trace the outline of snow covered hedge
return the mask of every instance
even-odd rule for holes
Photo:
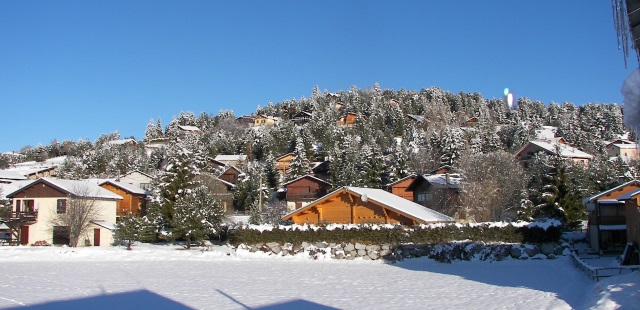
[[[545,228],[533,225],[517,227],[512,225],[500,226],[485,224],[487,225],[448,225],[420,226],[409,228],[398,226],[368,226],[336,228],[318,227],[311,229],[303,227],[280,227],[276,226],[269,230],[259,229],[243,226],[229,231],[229,243],[233,245],[267,243],[271,242],[297,244],[304,242],[313,243],[320,242],[339,243],[346,242],[372,244],[402,244],[406,243],[425,244],[436,244],[464,240],[491,243],[495,242],[540,244],[541,243],[554,243],[560,240],[561,232],[559,228],[552,226]]]

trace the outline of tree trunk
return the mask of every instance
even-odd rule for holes
[[[186,249],[190,250],[188,249],[190,249],[190,245],[191,241],[190,243],[191,240],[189,235],[187,235],[186,238]]]

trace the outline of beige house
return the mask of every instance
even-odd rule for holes
[[[271,126],[276,124],[280,122],[280,118],[278,117],[268,116],[262,115],[258,115],[254,120],[254,126]]]
[[[117,181],[134,185],[135,186],[148,191],[151,189],[151,184],[153,180],[153,177],[145,173],[136,170],[128,173],[120,177],[119,177]]]
[[[96,203],[97,216],[91,223],[89,228],[85,235],[80,238],[79,246],[109,246],[114,242],[113,231],[115,229],[117,201],[122,200],[121,196],[102,188],[93,182],[50,178],[41,178],[30,183],[7,195],[12,201],[12,212],[7,224],[12,229],[13,239],[24,245],[34,244],[39,241],[43,241],[49,244],[69,244],[68,227],[60,226],[53,226],[51,220],[58,215],[66,212],[69,199],[78,198],[87,198]]]
[[[615,143],[619,141],[614,141],[614,142],[607,144],[605,148],[608,156],[611,157],[621,157],[624,161],[634,160],[638,160],[638,143]]]

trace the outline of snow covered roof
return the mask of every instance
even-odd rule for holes
[[[244,161],[247,159],[247,155],[217,155],[214,159],[217,161],[222,161],[220,162],[229,161]]]
[[[179,125],[178,128],[185,131],[200,131],[200,129],[199,128],[195,126]]]
[[[461,185],[462,179],[459,174],[435,174],[433,175],[429,175],[423,176],[430,184],[436,188],[459,188]]]
[[[408,117],[418,122],[424,122],[425,120],[423,116],[411,114],[407,114]]]
[[[136,140],[129,138],[128,139],[112,140],[107,142],[108,145],[117,146],[117,145],[121,145],[129,143],[133,144],[137,143]]]
[[[332,196],[341,191],[345,191],[350,194],[354,194],[359,195],[362,201],[371,201],[395,211],[425,223],[442,222],[454,222],[455,220],[450,217],[388,192],[381,189],[355,187],[345,186],[331,193],[312,202],[308,205],[294,211],[284,216],[283,218],[289,217],[298,212],[312,207],[316,204]]]
[[[13,182],[7,184],[3,183],[0,183],[0,199],[7,199],[7,195],[14,192],[23,187],[33,182],[33,180],[20,180],[18,181],[11,181]]]
[[[144,195],[148,194],[148,192],[132,184],[128,183],[111,180],[100,182],[99,185],[108,184],[106,183],[111,184],[133,194]]]
[[[636,180],[631,180],[633,181],[630,181],[610,189],[593,195],[589,197],[583,199],[582,202],[583,205],[589,207],[588,204],[591,202],[593,202],[599,198],[614,192],[627,186],[632,185],[640,186],[640,181]],[[619,197],[618,196],[618,200],[622,200],[624,198],[621,198],[628,195],[631,193],[628,193]]]
[[[620,201],[628,200],[637,195],[640,194],[640,189],[637,190],[633,191],[632,191],[623,195],[619,197],[618,198],[619,202]]]
[[[7,170],[0,170],[0,179],[13,180],[24,180],[28,178],[24,175],[15,171]]]
[[[274,159],[277,161],[286,157],[290,155],[296,155],[293,153],[288,153],[284,154]]]
[[[634,149],[638,148],[638,147],[637,143],[612,143],[608,145],[607,144],[607,148],[613,147],[617,147],[619,149]]]
[[[96,198],[112,200],[122,200],[122,197],[103,188],[92,182],[84,180],[71,180],[51,178],[40,178],[25,185],[7,195],[8,199],[13,197],[11,196],[24,189],[40,183],[44,183],[61,191],[67,194],[80,197],[91,198]]]
[[[556,143],[552,143],[545,141],[530,141],[529,143],[519,150],[516,154],[520,153],[530,144],[535,145],[545,150],[550,153],[555,154],[557,147],[560,151],[560,156],[567,158],[581,158],[592,159],[593,156],[574,147],[570,146],[566,144]]]
[[[110,230],[115,230],[116,228],[116,227],[115,223],[110,222],[106,221],[91,221],[92,223],[107,229]]]
[[[386,187],[389,187],[395,185],[404,181],[411,178],[414,178],[418,175],[414,174],[412,174],[403,178],[391,183],[387,184]]]
[[[323,180],[311,175],[304,175],[306,176],[302,176],[290,181],[283,184],[282,186],[286,186],[288,185],[304,178],[308,178],[319,182],[324,183],[328,185],[332,185],[331,184]]]
[[[395,210],[425,222],[454,222],[455,220],[448,216],[393,194],[381,189],[354,187],[344,187],[348,192],[360,195],[362,200],[371,200]]]

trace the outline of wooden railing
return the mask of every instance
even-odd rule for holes
[[[321,197],[322,195],[318,193],[297,194],[292,194],[288,193],[287,192],[286,199],[290,201],[305,200],[315,200]]]
[[[12,219],[31,220],[35,221],[37,218],[38,211],[20,211],[18,212],[12,212],[11,217]]]
[[[596,224],[601,225],[624,225],[626,224],[626,220],[625,216],[599,216],[597,219],[598,223]]]
[[[579,257],[575,251],[572,251],[570,255],[572,260],[578,269],[582,270],[585,274],[595,282],[597,282],[601,279],[613,276],[631,273],[635,271],[640,270],[640,266],[635,265],[633,266],[606,267],[595,267],[591,266],[584,261],[590,259],[596,259],[600,256],[590,257]]]

